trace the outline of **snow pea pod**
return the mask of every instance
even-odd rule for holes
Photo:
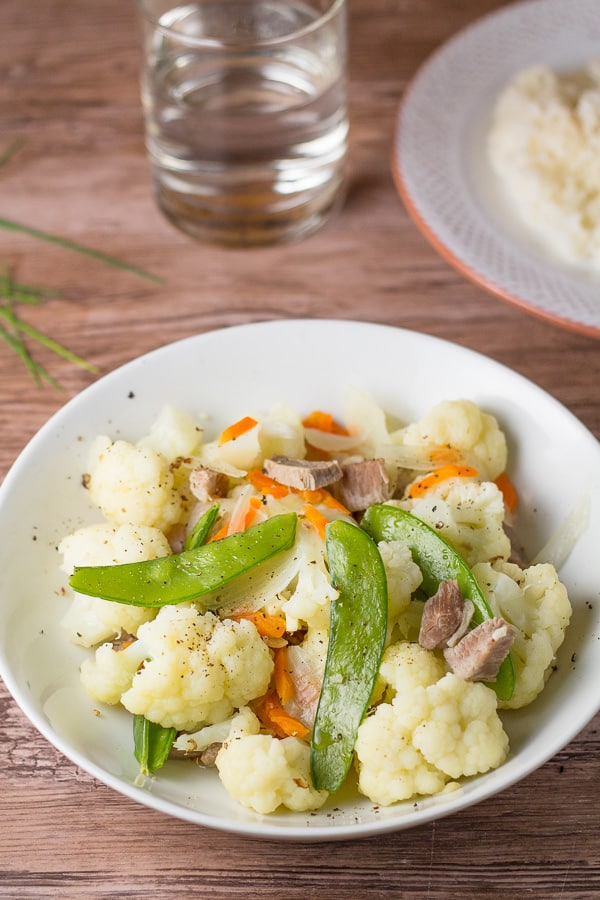
[[[177,733],[176,728],[167,728],[148,720],[142,715],[136,714],[133,719],[134,753],[136,759],[140,765],[140,774],[149,776],[163,766],[167,759]]]
[[[293,546],[295,538],[297,514],[287,513],[266,520],[246,530],[180,553],[147,561],[108,566],[76,567],[69,580],[70,586],[77,592],[135,606],[158,607],[195,599],[220,588],[264,561]],[[214,596],[204,610],[215,608]]]
[[[205,543],[218,516],[220,507],[218,503],[214,503],[199,519],[187,536],[184,543],[183,549],[188,550],[193,549]]]
[[[456,580],[464,598],[471,600],[474,606],[473,625],[477,625],[494,616],[468,564],[440,534],[408,511],[385,504],[379,504],[368,507],[361,521],[361,526],[376,542],[399,540],[406,542],[410,548],[413,559],[420,569],[423,577],[421,586],[428,596],[434,595],[442,581]],[[489,685],[501,700],[509,700],[513,693],[515,684],[515,671],[510,653],[501,665],[495,681]]]
[[[326,526],[326,545],[331,581],[340,594],[331,604],[329,643],[322,686],[311,740],[311,775],[316,788],[333,792],[342,784],[350,767],[358,729],[369,704],[379,669],[385,641],[387,624],[387,584],[384,566],[377,547],[364,531],[347,521],[337,520]]]

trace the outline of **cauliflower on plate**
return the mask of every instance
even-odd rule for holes
[[[504,502],[502,493],[493,482],[478,482],[461,479],[451,479],[428,491],[423,496],[397,503],[403,508],[408,510],[435,530],[443,537],[463,556],[470,566],[480,562],[509,557],[511,549],[509,540],[504,529]]]
[[[280,605],[285,616],[287,630],[295,631],[305,625],[318,630],[327,629],[329,625],[331,601],[338,597],[338,592],[332,585],[326,568],[324,545],[313,527],[301,524],[298,530],[295,551],[298,562],[297,576],[288,599]]]
[[[495,615],[501,616],[517,628],[517,634],[511,651],[516,671],[516,681],[514,693],[510,700],[501,703],[502,708],[520,708],[532,702],[543,689],[570,621],[572,609],[565,586],[560,581],[554,566],[547,564],[538,564],[523,570],[515,564],[499,561],[494,564],[482,563],[473,568],[473,572]]]
[[[153,424],[149,432],[146,436],[137,442],[137,448],[151,449],[162,455],[165,459],[172,461],[179,457],[188,457],[197,452],[202,440],[202,429],[188,413],[166,404]]]
[[[442,446],[454,448],[459,451],[464,461],[477,469],[481,478],[485,480],[494,480],[505,470],[507,459],[507,447],[505,437],[499,426],[495,417],[482,411],[477,404],[469,400],[447,400],[438,404],[418,422],[410,425],[404,430],[404,443],[408,445],[430,446],[434,448]]]
[[[88,487],[90,498],[98,507],[107,520],[123,524],[133,524],[159,528],[164,531],[177,522],[182,514],[182,499],[174,486],[174,477],[166,457],[149,447],[138,447],[124,440],[111,441],[107,438],[100,438],[94,442],[95,457],[91,461]]]
[[[386,806],[402,800],[406,800],[416,795],[430,795],[438,793],[444,788],[448,780],[441,771],[427,761],[413,743],[411,730],[400,719],[393,704],[383,703],[375,708],[375,712],[364,720],[359,728],[355,749],[359,791],[374,802]]]
[[[285,456],[296,459],[303,459],[306,454],[304,438],[304,428],[300,416],[289,406],[280,403],[273,406],[267,416],[261,417],[259,435],[259,443],[261,448],[263,460],[278,455]]]
[[[442,660],[432,651],[425,649],[415,642],[401,641],[390,646],[385,650],[380,667],[380,676],[386,686],[386,699],[390,699],[399,694],[407,693],[417,687],[425,687],[434,684],[444,676],[446,669]]]
[[[389,643],[394,626],[398,623],[400,616],[408,610],[411,603],[411,597],[420,585],[422,581],[422,574],[419,568],[414,562],[408,544],[402,541],[382,541],[377,545],[382,559],[387,579],[388,595],[388,628],[387,639]]]
[[[97,648],[94,659],[85,659],[81,666],[80,673],[83,686],[90,697],[98,702],[115,705],[120,702],[122,694],[130,688],[136,671],[148,654],[143,642],[135,641],[130,645],[120,650],[114,649],[111,643],[106,643]]]
[[[216,723],[230,716],[233,710],[264,694],[268,688],[273,670],[271,653],[250,621],[221,620],[211,612],[201,614],[195,607],[167,606],[162,608],[156,618],[140,627],[137,635],[145,645],[149,659],[134,678],[131,686],[121,697],[122,704],[133,714],[141,714],[151,721],[185,731],[197,729],[199,725]]]
[[[500,765],[507,756],[508,738],[497,713],[496,694],[482,683],[468,682],[449,672],[434,684],[415,687],[397,695],[391,703],[382,703],[360,724],[356,746],[356,755],[359,774],[359,790],[375,802],[386,805],[419,794],[426,795],[440,792],[449,780],[485,772]]]
[[[239,724],[243,727],[233,727],[229,736],[216,757],[216,764],[221,781],[228,792],[236,801],[260,814],[270,814],[282,806],[295,811],[302,811],[319,808],[327,800],[327,791],[318,791],[313,787],[310,776],[310,748],[305,742],[293,737],[278,739],[266,734],[259,734],[260,724],[254,715],[254,721],[247,720]]]
[[[65,537],[59,545],[59,551],[63,556],[62,569],[70,575],[75,566],[107,565],[148,560],[165,556],[171,552],[167,539],[160,530],[144,526],[120,525],[105,522],[84,527]],[[120,635],[122,631],[131,634],[136,634],[139,626],[156,616],[156,610],[108,601],[98,598],[76,594],[62,622],[71,642],[86,647],[91,647]]]

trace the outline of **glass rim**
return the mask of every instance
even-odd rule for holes
[[[255,47],[266,47],[288,42],[302,38],[319,29],[336,16],[340,10],[346,6],[346,0],[331,0],[329,8],[313,21],[306,25],[282,35],[264,39],[235,41],[216,38],[190,36],[161,23],[160,18],[150,11],[146,0],[135,0],[139,12],[143,20],[161,33],[174,37],[187,46],[200,48],[204,47],[208,49],[221,48],[239,49],[250,46]],[[179,4],[174,2],[173,9]]]

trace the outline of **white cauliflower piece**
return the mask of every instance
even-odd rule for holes
[[[418,688],[409,695],[400,695],[395,702],[402,705],[402,720],[414,725],[413,743],[427,761],[454,779],[485,772],[499,766],[506,758],[509,741],[497,712],[497,699],[493,690],[481,683],[465,681],[452,673],[448,673],[437,683],[425,688]]]
[[[482,479],[494,481],[506,468],[507,454],[506,440],[495,417],[484,412],[471,400],[447,400],[438,404],[418,422],[407,427],[404,432],[404,443],[408,445],[429,446],[433,449],[441,446],[454,448],[459,451],[463,460],[477,469]]]
[[[376,707],[375,712],[366,718],[360,726],[355,747],[357,768],[359,774],[358,789],[372,801],[385,806],[418,795],[433,795],[443,790],[448,779],[439,769],[428,763],[412,742],[412,732],[396,714],[396,709],[393,704],[383,703]]]
[[[377,545],[383,562],[387,580],[388,592],[388,631],[387,638],[389,642],[393,629],[402,613],[406,612],[411,602],[411,596],[422,583],[422,574],[418,566],[414,563],[409,546],[403,541],[382,541]]]
[[[450,672],[433,685],[415,687],[405,693],[398,693],[391,703],[382,703],[360,725],[356,747],[356,755],[359,774],[359,790],[375,802],[386,805],[412,796],[439,793],[449,780],[485,772],[500,765],[507,756],[508,739],[497,712],[496,694],[482,683],[467,682]]]
[[[310,776],[310,748],[305,742],[293,737],[278,739],[266,734],[258,734],[259,724],[257,719],[256,723],[244,723],[242,728],[234,728],[216,757],[216,764],[221,781],[228,792],[236,801],[260,814],[266,815],[284,806],[291,810],[300,811],[319,808],[327,800],[327,791],[318,791],[313,787]]]
[[[494,483],[468,481],[453,479],[440,485],[421,496],[398,504],[432,527],[453,546],[455,550],[463,556],[469,565],[498,558],[507,559],[511,551],[510,541],[504,529],[504,502],[502,493]]]
[[[542,690],[552,670],[557,652],[563,641],[572,613],[572,609],[565,586],[561,583],[554,567],[549,564],[537,564],[522,571],[517,565],[499,561],[493,565],[483,563],[474,567],[473,572],[495,615],[501,616],[518,629],[511,651],[516,673],[515,690],[510,700],[500,703],[503,708],[520,708],[533,701]]]
[[[63,556],[62,569],[70,575],[75,566],[109,565],[148,560],[165,556],[171,552],[167,539],[159,529],[142,526],[101,523],[84,527],[65,537],[61,542],[58,549]],[[61,624],[66,631],[71,642],[86,647],[92,647],[104,641],[118,637],[122,631],[135,635],[140,625],[155,617],[156,610],[122,604],[84,595],[76,594]]]
[[[166,404],[153,424],[149,432],[146,436],[137,442],[137,447],[151,449],[159,453],[168,460],[173,460],[179,457],[189,457],[198,451],[202,438],[202,429],[189,414]]]
[[[424,687],[434,684],[444,676],[446,669],[441,659],[437,657],[433,651],[426,650],[417,643],[401,641],[392,645],[385,650],[380,667],[380,676],[387,686],[386,699],[391,700],[395,695],[407,693],[417,687]]]
[[[286,618],[286,626],[289,631],[296,631],[305,624],[317,630],[329,629],[331,601],[337,598],[339,592],[332,586],[325,561],[325,545],[313,527],[300,527],[298,531],[295,554],[299,562],[297,577],[291,595],[280,607]]]
[[[131,645],[121,650],[115,650],[109,642],[97,648],[94,659],[85,659],[81,666],[81,680],[85,690],[92,699],[98,702],[114,705],[118,704],[123,693],[130,688],[134,676],[138,668],[145,658],[147,651],[142,642],[134,641]]]
[[[182,510],[182,500],[174,486],[174,478],[167,459],[151,448],[137,447],[125,440],[118,440],[101,449],[96,459],[92,460],[88,488],[91,500],[109,521],[155,527],[164,531],[179,520]],[[102,445],[95,443],[96,450]]]
[[[215,723],[229,717],[234,710],[265,694],[274,668],[271,654],[252,623],[248,621],[221,620],[211,612],[202,614],[194,607],[168,606],[161,609],[156,619],[140,627],[138,636],[146,645],[150,659],[134,678],[132,686],[121,698],[123,705],[134,714],[141,714],[151,721],[183,731],[196,730],[200,725]]]

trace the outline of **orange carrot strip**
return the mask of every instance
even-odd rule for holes
[[[229,532],[229,521],[219,529],[215,534],[211,536],[207,543],[210,543],[215,541],[220,540],[228,536]]]
[[[502,493],[505,505],[509,512],[514,512],[518,504],[518,495],[514,486],[506,473],[503,473],[495,479],[495,483]]]
[[[408,493],[409,497],[414,498],[422,495],[442,481],[455,477],[475,477],[479,474],[477,470],[469,466],[461,466],[450,464],[442,467],[428,474],[411,486]]]
[[[275,688],[280,701],[283,705],[290,701],[295,695],[295,686],[289,671],[288,664],[287,646],[274,649],[274,674]]]
[[[322,503],[325,507],[337,510],[342,513],[346,515],[350,515],[350,511],[339,501],[331,494],[327,491],[323,490],[324,497]]]
[[[286,629],[286,622],[284,617],[280,615],[272,615],[260,610],[232,614],[230,618],[236,621],[245,620],[252,621],[261,636],[270,637],[282,637]]]
[[[247,480],[259,491],[263,494],[267,494],[277,498],[281,498],[285,496],[289,493],[289,488],[281,484],[265,474],[259,469],[253,469],[247,472]]]
[[[334,420],[331,414],[319,410],[315,410],[308,415],[302,422],[304,427],[335,434],[344,435],[349,435],[349,431]]]
[[[326,533],[325,529],[328,523],[327,518],[315,507],[310,504],[306,504],[303,509],[303,514],[308,521],[314,526],[321,537],[325,540]]]
[[[259,423],[250,416],[246,416],[224,429],[218,440],[218,444],[221,445],[232,440],[234,440],[253,428]]]
[[[309,734],[309,730],[299,721],[288,714],[282,706],[275,691],[270,691],[254,705],[255,711],[262,724],[270,730],[278,737],[282,738],[292,736],[303,738]]]
[[[126,649],[135,643],[136,639],[137,638],[131,638],[123,643],[120,648],[121,651]]]

